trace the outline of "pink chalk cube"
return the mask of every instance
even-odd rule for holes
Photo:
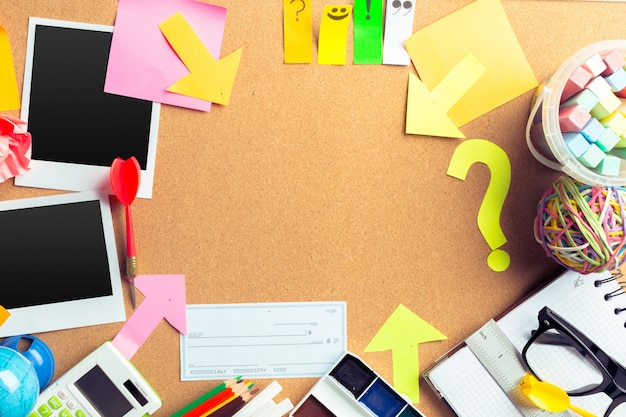
[[[619,69],[624,67],[626,65],[626,61],[623,56],[621,52],[617,50],[612,51],[601,55],[603,60],[607,67],[605,71],[601,75],[608,75],[613,73]]]
[[[564,107],[559,109],[559,122],[560,128],[562,132],[573,132],[581,130],[590,119],[592,115],[587,111],[580,105],[573,105],[575,106]]]
[[[577,93],[584,89],[587,84],[594,76],[588,70],[581,66],[577,67],[574,70],[564,85],[560,101],[562,102],[568,99]]]

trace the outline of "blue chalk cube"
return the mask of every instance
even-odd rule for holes
[[[577,158],[580,163],[589,168],[593,168],[597,167],[604,158],[606,154],[595,144],[590,144],[589,149],[579,157]]]
[[[613,155],[606,155],[594,170],[598,173],[602,175],[611,176],[619,176],[620,172],[621,164],[621,158]]]
[[[605,80],[609,83],[613,92],[617,92],[621,90],[626,87],[626,71],[624,68],[620,68],[613,73],[605,76]]]
[[[567,132],[562,134],[565,143],[568,148],[574,157],[577,158],[581,157],[584,153],[588,151],[591,145],[580,132]]]
[[[596,118],[591,118],[580,131],[580,132],[585,138],[588,142],[592,143],[596,142],[599,137],[605,132],[605,128]]]

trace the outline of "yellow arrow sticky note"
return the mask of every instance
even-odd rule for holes
[[[365,352],[392,350],[393,370],[393,385],[400,392],[406,395],[415,403],[419,402],[419,372],[418,345],[422,343],[447,339],[447,337],[403,305],[399,305],[366,347]]]
[[[20,106],[19,94],[16,79],[14,67],[8,35],[5,29],[0,25],[0,111],[18,109]]]
[[[323,14],[321,19],[318,43],[318,64],[343,65],[346,63],[346,51],[347,37],[352,10],[353,6],[343,5],[338,5],[334,6],[325,6],[323,10]]]
[[[242,52],[242,47],[220,60],[215,60],[180,12],[170,17],[159,25],[161,31],[181,60],[186,66],[190,73],[167,88],[168,91],[226,105],[229,101]]]
[[[467,54],[431,92],[414,74],[410,73],[408,91],[406,121],[406,133],[458,138],[465,138],[463,134],[448,116],[448,112],[476,82],[487,70],[473,55]]]
[[[8,319],[10,315],[9,311],[0,306],[0,326]]]

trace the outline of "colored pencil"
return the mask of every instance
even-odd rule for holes
[[[207,415],[213,417],[232,417],[238,411],[245,406],[248,402],[259,390],[255,388],[255,389],[245,392],[240,395],[236,398],[214,412]]]
[[[241,393],[249,389],[248,384],[250,383],[240,380],[241,382],[231,385],[216,394],[186,413],[181,417],[199,417],[206,413],[210,412],[234,398]]]
[[[214,396],[228,387],[242,381],[242,376],[239,376],[233,379],[225,380],[221,383],[198,398],[173,414],[169,417],[181,417],[185,414],[198,406],[210,398]]]

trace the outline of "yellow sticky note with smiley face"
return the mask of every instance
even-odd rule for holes
[[[320,29],[318,43],[318,64],[339,65],[345,65],[346,61],[346,47],[348,31],[353,6],[345,5],[330,5],[324,7],[320,25]]]

